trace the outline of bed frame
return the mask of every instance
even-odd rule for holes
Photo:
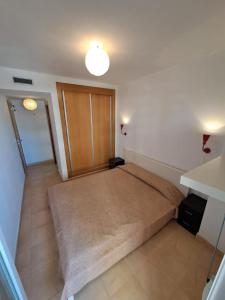
[[[188,191],[188,189],[182,185],[180,183],[180,178],[185,172],[186,171],[169,165],[151,158],[142,154],[140,154],[130,149],[124,147],[123,152],[123,157],[125,158],[126,162],[131,162],[136,164],[146,169],[147,170],[151,171],[165,179],[169,180],[170,181],[176,185],[179,190],[185,195],[187,195]],[[73,295],[68,298],[68,300],[74,300],[77,298]]]
[[[131,162],[142,167],[147,170],[154,173],[163,178],[170,181],[171,182],[186,196],[188,193],[188,188],[180,184],[180,179],[181,177],[186,171],[167,164],[163,162],[153,159],[145,155],[136,152],[128,148],[123,148],[123,158],[124,156],[126,162]]]

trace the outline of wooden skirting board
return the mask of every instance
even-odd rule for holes
[[[89,172],[85,172],[82,174],[71,177],[66,180],[67,181],[73,180],[78,178],[87,176],[98,173],[100,172],[109,170],[109,167],[105,167],[105,168],[100,167],[100,168]]]

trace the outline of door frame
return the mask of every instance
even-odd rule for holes
[[[14,111],[15,113],[15,108],[13,104],[12,104],[10,99],[7,99],[7,103],[11,120],[14,131],[15,136],[16,140],[16,141],[20,155],[22,163],[24,170],[25,174],[26,172],[27,166],[23,149],[21,142],[22,141],[20,137],[19,131],[17,125],[15,116]]]
[[[20,136],[16,120],[15,115],[15,110],[14,106],[11,102],[11,98],[7,98],[7,103],[11,120],[14,131],[15,136],[17,144],[21,159],[25,174],[28,166],[29,165],[27,165],[23,149],[21,142],[22,140],[20,137]],[[55,148],[53,136],[51,123],[49,109],[49,105],[46,99],[36,99],[37,101],[40,100],[44,101],[45,106],[45,110],[47,119],[48,127],[50,138],[53,155],[53,159],[55,164],[57,164]],[[45,163],[45,160],[44,162],[38,162],[32,165],[40,165]],[[22,98],[18,96],[18,100]],[[46,162],[50,162],[51,161],[46,161]]]
[[[49,105],[45,100],[45,107],[47,119],[49,131],[51,143],[53,154],[54,163],[57,164],[56,155],[54,143],[53,134],[52,129],[50,116],[49,109]]]

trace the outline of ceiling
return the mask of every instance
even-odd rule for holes
[[[94,0],[0,0],[0,65],[10,67],[89,80],[93,79],[115,84],[124,82],[197,58],[225,51],[225,1],[212,0]],[[91,40],[101,40],[110,56],[111,64],[109,71],[103,76],[98,78],[89,74],[84,65],[84,55]]]

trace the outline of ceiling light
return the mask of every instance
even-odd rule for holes
[[[85,57],[85,64],[89,72],[93,75],[97,76],[101,76],[107,72],[109,68],[110,62],[109,57],[107,53],[99,42],[93,42],[92,41],[91,46],[87,53]]]
[[[30,98],[27,98],[23,100],[23,104],[24,108],[28,110],[33,111],[37,109],[37,103],[34,99]]]

